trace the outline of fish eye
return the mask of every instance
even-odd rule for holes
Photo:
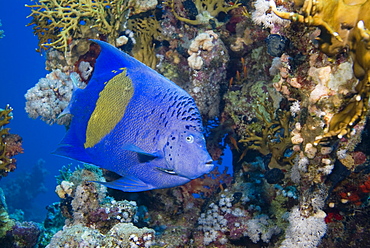
[[[194,137],[192,135],[188,135],[186,138],[186,141],[189,143],[193,143],[194,141]]]

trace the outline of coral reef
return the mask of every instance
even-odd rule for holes
[[[132,224],[136,215],[137,209],[136,203],[132,201],[116,201],[111,198],[106,196],[106,188],[99,184],[90,181],[105,181],[100,170],[94,166],[85,165],[84,168],[78,168],[66,178],[68,181],[64,180],[57,187],[56,191],[61,198],[61,213],[65,216],[66,220],[63,229],[55,233],[51,239],[47,247],[63,247],[67,245],[72,247],[84,245],[87,246],[124,247],[149,247],[154,244],[154,238],[155,234],[154,230],[147,228],[138,228]]]
[[[219,109],[222,93],[221,89],[226,86],[226,70],[229,58],[228,57],[228,53],[225,46],[222,41],[213,31],[209,30],[198,34],[191,42],[188,52],[190,56],[188,59],[188,64],[191,69],[190,73],[191,89],[189,93],[195,100],[202,116],[207,120],[219,115]]]
[[[5,125],[9,124],[10,120],[13,118],[12,113],[12,109],[8,104],[5,109],[0,109],[0,178],[7,175],[10,172],[14,171],[16,168],[16,159],[11,157],[23,152],[22,143],[22,139],[19,135],[15,134],[9,134],[9,128],[4,128]]]
[[[289,220],[290,224],[286,232],[286,236],[280,247],[288,248],[289,247],[317,247],[321,239],[324,235],[327,228],[324,220],[326,213],[322,211],[317,213],[313,216],[306,218],[301,216],[300,212],[297,208],[293,208],[289,216]]]
[[[20,247],[30,248],[35,247],[39,245],[40,237],[44,230],[41,224],[31,221],[16,220],[13,215],[15,214],[9,215],[8,212],[5,196],[2,189],[0,188],[0,242],[3,248],[9,248],[7,247],[22,248]]]
[[[162,41],[166,38],[161,34],[161,27],[157,19],[152,16],[145,18],[132,18],[128,20],[128,29],[132,31],[134,35],[135,44],[132,50],[132,53],[134,57],[148,66],[152,68],[156,68],[158,62],[157,59],[153,44],[155,40],[158,41]],[[120,37],[125,37],[124,35]]]
[[[38,244],[40,235],[41,234],[43,230],[40,224],[34,222],[28,221],[24,221],[26,222],[16,222],[11,231],[8,232],[7,235],[11,236],[11,241],[13,245],[12,247],[21,247],[30,248],[34,247]]]
[[[121,6],[126,15],[117,19],[107,18],[115,8],[105,7],[83,17],[70,31],[61,26],[51,37],[49,31],[44,36],[39,33],[40,43],[52,46],[47,52],[47,68],[52,72],[27,93],[27,110],[31,116],[38,117],[50,123],[69,124],[63,115],[75,83],[80,87],[88,83],[100,49],[84,40],[93,37],[109,41],[153,68],[189,92],[195,99],[204,119],[207,147],[214,160],[219,160],[227,146],[232,150],[232,162],[227,158],[219,163],[232,163],[233,175],[218,169],[183,186],[140,193],[126,193],[107,189],[94,181],[109,181],[118,178],[113,173],[85,165],[73,171],[68,167],[63,168],[57,182],[56,192],[61,201],[49,209],[49,215],[43,226],[51,232],[45,232],[40,239],[51,247],[78,246],[98,246],[113,247],[114,242],[120,247],[288,247],[322,247],[367,246],[370,184],[368,154],[370,124],[366,123],[369,96],[368,33],[370,1],[276,1],[257,0],[232,3],[218,0],[171,0],[166,2],[142,1],[137,6],[131,1],[95,1],[96,6]],[[45,30],[44,21],[58,12],[55,4],[65,4],[68,0],[52,1],[45,0],[31,8],[35,33]],[[104,20],[113,28],[111,33],[104,33]],[[79,5],[88,1],[75,2],[77,14],[83,12]],[[67,25],[71,13],[65,13],[66,21],[52,22]],[[50,2],[55,3],[50,10],[43,8]],[[104,13],[105,19],[98,19],[97,13]]]
[[[131,223],[118,223],[111,228],[105,235],[94,229],[85,227],[80,224],[72,226],[66,227],[61,231],[55,234],[47,248],[61,247],[105,247],[109,248],[118,247],[151,247],[154,243],[154,230],[146,228],[142,228],[140,229],[136,227]]]
[[[7,203],[6,205],[5,197],[3,189],[0,188],[0,230],[0,240],[4,238],[6,234],[15,224],[14,220],[12,220],[9,216],[7,208]]]
[[[344,1],[333,1],[305,4],[301,10],[304,15],[284,12],[277,10],[274,1],[270,1],[274,13],[282,18],[304,23],[307,25],[320,27],[321,33],[319,37],[319,49],[329,56],[334,56],[341,52],[348,47],[351,56],[353,60],[353,68],[355,76],[360,80],[355,89],[355,94],[351,99],[347,100],[347,103],[340,112],[335,114],[331,119],[327,130],[324,135],[317,137],[317,143],[323,139],[337,136],[339,138],[349,134],[354,125],[360,121],[367,114],[367,104],[370,92],[367,85],[369,84],[369,66],[366,58],[369,53],[368,42],[369,36],[369,32],[366,27],[370,21],[364,11],[370,7],[370,1],[355,2],[350,4]]]
[[[270,11],[270,6],[269,1],[263,0],[258,0],[254,2],[255,11],[252,14],[252,19],[254,23],[258,25],[262,25],[265,28],[269,28],[271,29],[271,33],[275,33],[274,31],[274,27],[277,26],[285,26],[289,23],[288,22],[284,20],[279,18],[275,13]],[[285,11],[285,7],[280,6],[276,8],[279,11]]]
[[[261,240],[268,244],[272,236],[280,233],[281,229],[273,224],[272,220],[269,220],[268,215],[262,215],[250,216],[250,213],[242,208],[235,207],[235,197],[230,198],[222,194],[218,204],[212,203],[208,206],[210,208],[206,212],[201,214],[198,220],[199,228],[203,233],[203,244],[208,246],[211,242],[215,245],[224,245],[230,240],[238,240],[244,237],[248,237],[254,244]]]

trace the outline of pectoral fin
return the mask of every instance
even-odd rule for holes
[[[150,161],[160,157],[157,153],[149,153],[145,151],[139,147],[132,144],[127,144],[123,146],[123,149],[126,150],[131,151],[137,153],[139,162],[141,163],[150,162]]]

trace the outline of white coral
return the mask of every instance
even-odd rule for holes
[[[60,185],[57,185],[55,192],[57,193],[60,198],[66,198],[66,196],[70,196],[72,194],[73,188],[72,188],[74,184],[71,182],[63,180]]]
[[[58,69],[47,74],[46,78],[41,78],[37,84],[33,88],[29,89],[25,95],[26,100],[27,100],[25,109],[31,118],[41,117],[41,119],[49,124],[57,123],[62,125],[64,124],[68,124],[69,120],[66,117],[58,118],[60,114],[68,105],[71,99],[74,86],[73,79],[75,79],[77,86],[82,88],[86,86],[86,84],[82,83],[78,74],[74,72],[69,75],[65,74]]]
[[[266,243],[270,243],[269,242],[271,238],[274,234],[278,234],[282,231],[279,227],[275,226],[270,223],[271,222],[267,215],[260,215],[256,217],[247,221],[247,228],[245,232],[248,237],[255,243],[256,243],[261,240]]]
[[[312,80],[317,83],[317,84],[314,89],[310,94],[309,99],[310,103],[316,103],[321,97],[328,96],[330,92],[330,90],[327,86],[328,83],[330,78],[331,73],[331,69],[330,65],[325,67],[318,68],[312,67],[310,68],[308,73]]]
[[[265,27],[266,28],[271,28],[271,29],[276,25],[286,25],[290,22],[279,17],[274,13],[272,12],[267,13],[270,9],[270,1],[262,0],[256,0],[254,4],[255,10],[252,14],[252,19],[255,24],[261,25]],[[277,9],[279,11],[286,12],[285,8],[281,6],[278,6]]]
[[[324,219],[326,215],[323,211],[319,210],[316,214],[307,218],[302,216],[300,212],[298,207],[294,207],[291,212],[289,218],[289,225],[286,231],[285,239],[281,244],[280,248],[312,248],[317,246],[322,238],[326,232],[327,226]]]
[[[300,105],[299,101],[295,101],[290,107],[290,112],[291,112],[293,117],[295,117],[298,112],[299,114],[300,110],[301,112]]]
[[[196,70],[200,70],[202,68],[203,64],[203,60],[199,54],[203,51],[208,51],[208,52],[212,50],[215,44],[214,45],[214,40],[218,40],[218,35],[213,32],[212,30],[209,30],[202,33],[198,34],[195,38],[191,43],[189,47],[188,52],[190,56],[188,59],[188,63],[191,68]]]
[[[189,67],[190,67],[195,70],[200,70],[202,68],[203,64],[204,63],[202,58],[196,53],[193,53],[188,59],[188,63]]]

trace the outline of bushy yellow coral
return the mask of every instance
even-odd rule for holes
[[[45,49],[52,47],[59,50],[64,51],[68,51],[68,42],[75,38],[98,38],[96,37],[86,37],[85,34],[92,29],[96,29],[98,34],[107,36],[109,42],[114,44],[115,40],[122,28],[125,18],[127,18],[126,12],[129,8],[127,0],[114,0],[110,1],[106,0],[39,0],[33,5],[25,5],[31,8],[32,13],[28,16],[34,18],[29,25],[33,25],[34,33],[38,36],[40,48]]]
[[[162,41],[164,38],[161,31],[161,26],[153,14],[152,16],[144,18],[136,18],[128,20],[128,28],[134,32],[134,36],[136,41],[136,43],[132,51],[133,56],[137,59],[153,69],[156,68],[157,62],[157,58],[154,49],[154,40],[158,40]]]
[[[220,12],[224,12],[227,13],[231,10],[239,7],[240,3],[235,2],[234,4],[226,4],[224,0],[195,0],[194,4],[198,12],[195,21],[181,16],[176,12],[174,0],[168,0],[165,4],[169,6],[175,17],[179,20],[188,24],[195,25],[207,25],[211,19],[215,19]]]
[[[284,168],[284,166],[292,164],[292,160],[295,156],[286,157],[285,152],[292,147],[291,136],[289,132],[289,125],[290,111],[279,111],[277,119],[275,115],[271,108],[265,106],[266,110],[271,116],[267,118],[255,107],[256,114],[260,124],[262,125],[262,130],[258,133],[254,130],[248,126],[245,132],[248,136],[243,139],[239,140],[240,143],[246,144],[246,149],[243,153],[241,158],[243,157],[248,149],[253,149],[259,151],[262,155],[266,155],[271,154],[272,156],[269,164],[269,168]]]
[[[0,109],[0,128],[8,124],[9,124],[10,120],[13,118],[11,113],[13,109],[14,108],[11,108],[8,104],[5,109]]]

